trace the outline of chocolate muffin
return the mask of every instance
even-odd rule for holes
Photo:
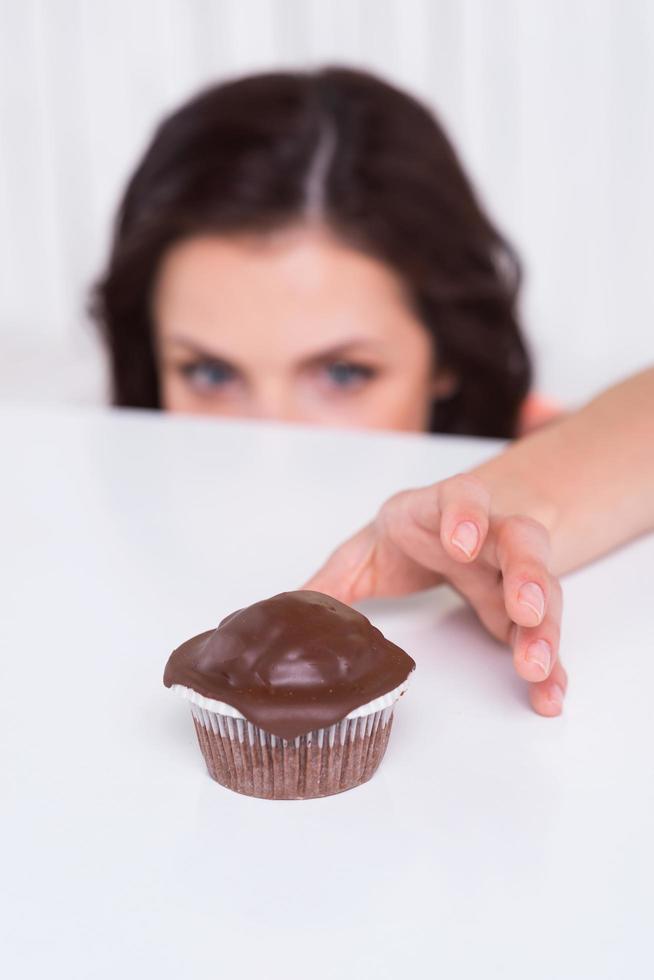
[[[165,668],[164,684],[189,700],[198,740],[211,776],[221,784],[243,794],[272,799],[305,799],[331,795],[364,783],[374,774],[384,754],[391,730],[394,705],[404,692],[416,663],[401,649],[389,641],[363,615],[331,597],[310,590],[280,594],[228,615],[217,628],[189,640],[172,653]]]

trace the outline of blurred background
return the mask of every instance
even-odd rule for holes
[[[524,321],[535,359],[539,392],[572,406],[604,385],[652,360],[654,312],[652,227],[654,219],[654,3],[643,0],[327,0],[0,0],[0,391],[3,399],[92,404],[107,400],[103,358],[85,311],[89,286],[104,263],[113,213],[126,179],[161,116],[200,87],[217,80],[267,68],[337,63],[370,68],[427,101],[444,121],[494,219],[516,245],[525,263]]]

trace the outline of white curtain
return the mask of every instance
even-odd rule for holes
[[[0,0],[0,385],[38,388],[66,399],[101,397],[98,353],[84,311],[86,290],[103,263],[113,209],[127,176],[159,118],[200,86],[224,77],[276,66],[307,66],[329,61],[375,69],[428,101],[443,117],[496,221],[521,250],[527,273],[523,315],[537,361],[540,390],[568,402],[577,401],[612,379],[654,358],[654,303],[652,285],[654,204],[654,4],[648,0]]]

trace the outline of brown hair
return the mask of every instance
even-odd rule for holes
[[[520,272],[517,257],[483,211],[449,141],[430,112],[411,97],[371,75],[347,69],[329,68],[315,72],[261,74],[208,89],[163,121],[129,184],[118,213],[108,270],[95,289],[92,310],[105,339],[111,361],[115,405],[160,408],[150,309],[151,292],[162,256],[174,242],[198,233],[263,230],[299,221],[312,210],[348,241],[386,262],[403,278],[420,319],[435,341],[439,364],[459,378],[455,394],[434,404],[432,431],[507,437],[515,434],[518,412],[530,384],[530,363],[515,315]]]

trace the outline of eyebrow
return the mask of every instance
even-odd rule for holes
[[[377,341],[366,338],[350,338],[322,351],[318,351],[302,358],[300,362],[301,366],[310,366],[343,357],[354,348],[368,347],[373,349],[378,346]],[[215,350],[211,350],[193,341],[177,335],[172,335],[167,338],[168,342],[184,347],[190,352],[197,356],[208,360],[221,361],[227,364],[232,363],[232,359]]]

